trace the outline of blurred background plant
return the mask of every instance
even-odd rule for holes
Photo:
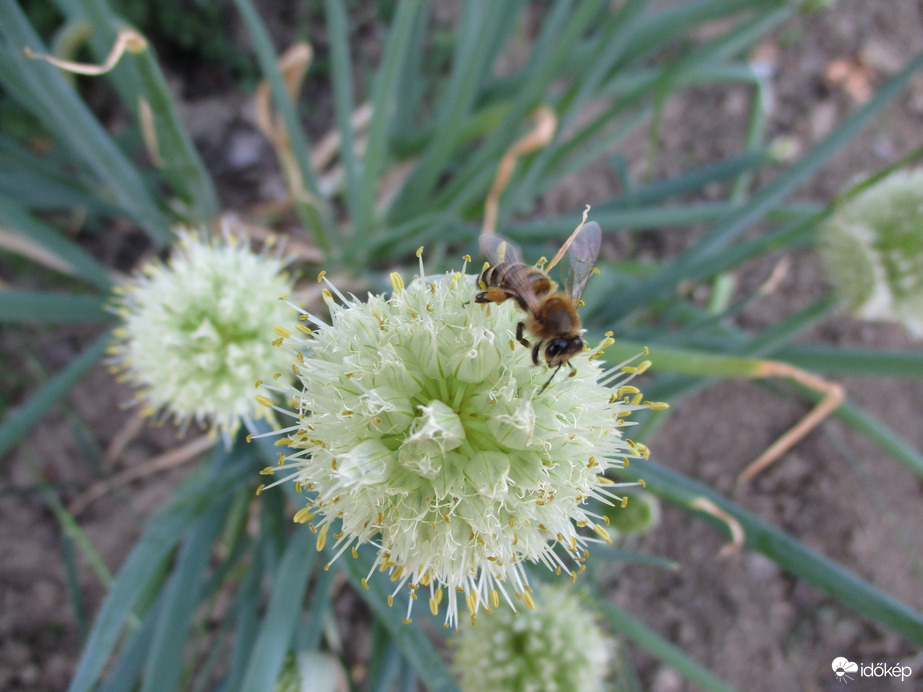
[[[233,210],[257,241],[282,235],[294,273],[329,272],[342,290],[387,292],[387,274],[425,244],[428,272],[457,267],[462,253],[473,253],[483,220],[522,245],[527,259],[546,254],[572,230],[585,203],[606,234],[600,270],[588,285],[581,314],[593,339],[612,328],[618,341],[607,354],[613,364],[649,345],[657,374],[646,376],[645,395],[683,410],[682,401],[727,378],[792,380],[771,390],[797,402],[821,403],[809,425],[832,413],[889,456],[876,462],[909,485],[923,477],[921,454],[829,379],[844,376],[919,378],[923,372],[920,352],[795,343],[796,338],[831,317],[838,302],[825,290],[763,324],[745,319],[748,310],[783,280],[787,254],[813,246],[816,228],[843,201],[919,154],[896,152],[876,174],[859,180],[830,203],[792,199],[915,77],[923,54],[897,66],[867,93],[855,87],[856,107],[797,159],[768,126],[773,101],[764,38],[784,33],[800,3],[764,0],[488,3],[306,3],[262,17],[252,3],[156,3],[57,0],[50,4],[0,0],[0,163],[0,300],[5,366],[0,452],[11,471],[0,505],[3,516],[39,511],[54,516],[60,534],[30,548],[60,562],[72,614],[64,621],[84,645],[79,664],[62,664],[72,689],[271,689],[295,652],[333,652],[356,686],[372,689],[456,689],[434,621],[418,611],[413,625],[402,625],[405,595],[390,609],[383,585],[356,588],[372,561],[365,551],[324,571],[310,532],[292,522],[288,495],[278,491],[254,498],[259,468],[275,462],[275,449],[242,441],[197,460],[214,442],[206,436],[172,442],[172,429],[148,439],[138,418],[115,412],[127,395],[97,373],[114,317],[104,309],[112,287],[148,256],[165,253],[175,224],[211,224]],[[644,478],[649,491],[730,539],[728,552],[751,550],[771,566],[826,594],[884,642],[874,656],[902,656],[923,644],[923,615],[862,577],[863,565],[842,566],[727,497],[741,492],[724,482],[710,486],[675,470],[676,460],[658,454],[656,431],[668,414],[640,419],[637,437],[654,448],[652,461],[632,463],[619,479]],[[625,573],[676,571],[672,560],[639,552],[635,540],[592,553],[585,579],[608,626],[638,651],[705,689],[728,689],[717,675],[630,612],[656,609],[657,603],[624,610],[612,596]],[[664,161],[668,106],[704,88],[742,95],[733,153],[715,158]],[[189,108],[165,76],[151,45],[175,62],[184,90],[217,83],[255,95],[249,119],[223,160],[212,131],[229,127],[227,114]],[[149,516],[113,577],[99,544],[129,540],[124,534],[90,537],[80,522],[101,508]],[[128,19],[146,36],[101,77],[76,76],[24,52],[103,64]],[[193,460],[197,469],[147,495],[120,488]],[[259,158],[269,141],[283,176],[229,179]],[[502,185],[493,185],[502,161],[530,131],[543,133],[539,147],[527,147]],[[620,655],[620,682],[650,687],[650,672]],[[274,44],[264,20],[297,27],[293,46]],[[310,305],[320,297],[313,281],[297,285],[297,301]],[[830,77],[862,81],[864,65],[854,64]],[[750,459],[726,458],[723,476],[733,477]],[[777,447],[751,467],[748,479],[785,450]],[[747,273],[766,263],[779,269],[752,281]],[[687,561],[673,578],[702,569]],[[825,680],[829,663],[818,662],[816,680]],[[9,687],[29,683],[14,671]]]

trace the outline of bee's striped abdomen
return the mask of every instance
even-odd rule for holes
[[[478,285],[483,289],[476,302],[501,302],[508,298],[514,298],[521,309],[528,312],[529,309],[523,297],[523,293],[527,291],[531,295],[538,297],[545,295],[554,289],[554,285],[548,277],[540,270],[532,266],[522,263],[512,263],[506,262],[486,267],[478,276]],[[497,292],[489,289],[498,289],[502,292],[498,300]]]

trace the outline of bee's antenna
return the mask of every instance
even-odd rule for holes
[[[555,369],[549,378],[542,387],[539,392],[540,395],[549,385],[554,377],[561,368],[564,363],[560,363]]]

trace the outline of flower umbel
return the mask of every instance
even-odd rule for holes
[[[573,588],[561,584],[540,586],[536,595],[535,609],[518,616],[506,608],[479,620],[477,627],[465,626],[456,642],[454,662],[463,692],[490,690],[494,692],[593,692],[603,690],[616,642],[600,628],[593,615],[585,606]]]
[[[392,274],[392,297],[370,296],[366,302],[324,290],[332,324],[302,313],[298,331],[285,337],[299,382],[293,387],[273,386],[295,402],[295,424],[281,431],[290,450],[267,474],[288,470],[281,482],[292,479],[308,498],[294,521],[309,522],[323,548],[335,518],[342,522],[334,537],[335,556],[368,541],[380,547],[374,568],[389,572],[398,590],[407,583],[418,597],[420,585],[428,588],[430,609],[437,614],[447,588],[447,626],[458,623],[457,593],[462,592],[471,615],[498,607],[501,597],[513,606],[513,596],[532,606],[523,560],[539,562],[560,573],[581,571],[588,541],[606,539],[605,519],[584,503],[591,498],[610,505],[621,503],[604,471],[648,452],[644,446],[624,439],[619,432],[630,412],[645,406],[637,389],[624,383],[648,365],[603,370],[596,358],[610,339],[572,359],[576,369],[539,393],[548,371],[533,366],[528,352],[513,340],[519,314],[512,301],[485,307],[474,303],[474,277],[461,273],[425,278],[421,264],[421,277],[405,287],[400,275]]]
[[[923,338],[923,170],[891,174],[840,206],[819,230],[819,248],[822,260],[838,296],[855,316],[868,320],[887,320],[902,323],[915,338]]]
[[[252,253],[248,243],[232,236],[227,230],[222,238],[207,238],[204,234],[182,229],[170,260],[165,264],[156,260],[146,265],[130,282],[118,288],[114,308],[123,320],[111,350],[114,368],[140,388],[137,396],[146,414],[169,413],[183,426],[194,420],[200,424],[210,424],[228,437],[245,421],[268,412],[253,401],[253,382],[268,370],[287,368],[285,355],[266,341],[266,334],[290,313],[290,307],[278,298],[289,293],[293,282],[283,273],[283,262],[277,257]]]

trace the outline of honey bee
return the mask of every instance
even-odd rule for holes
[[[570,359],[583,349],[584,343],[580,335],[581,323],[577,309],[584,289],[596,262],[601,243],[601,230],[597,223],[592,222],[579,225],[546,267],[541,269],[524,263],[521,252],[515,244],[494,234],[480,235],[480,248],[490,261],[480,274],[477,281],[480,291],[475,298],[476,303],[501,303],[511,297],[528,316],[517,324],[516,338],[519,343],[532,350],[532,362],[539,366],[539,357],[543,354],[547,366],[555,369],[540,391],[544,391],[564,364],[573,369]],[[566,254],[570,262],[562,269],[562,290],[548,277],[548,273]],[[534,346],[524,335],[527,331],[535,340]]]

